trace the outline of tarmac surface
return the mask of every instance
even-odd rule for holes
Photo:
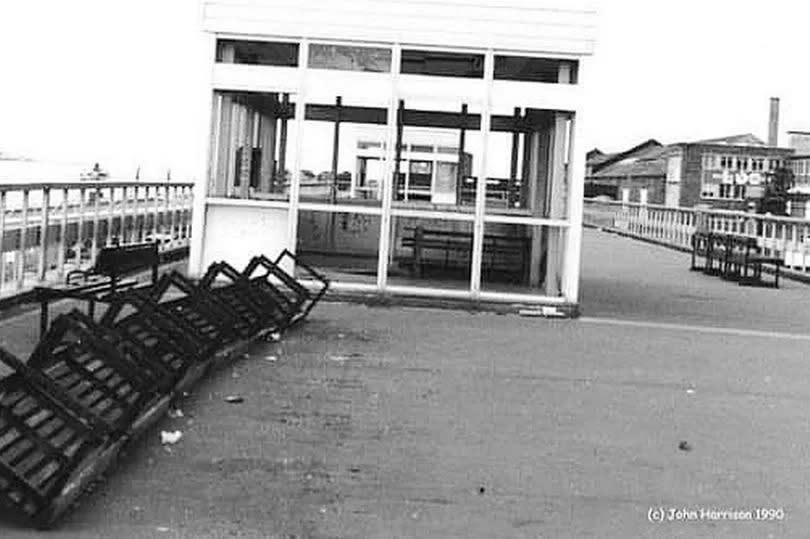
[[[1,537],[212,537],[344,538],[457,537],[806,537],[810,524],[810,384],[810,287],[789,282],[780,290],[747,288],[688,271],[688,255],[590,230],[585,233],[582,319],[554,320],[451,311],[324,304],[312,312],[311,320],[276,343],[255,343],[248,356],[210,377],[179,405],[183,417],[165,418],[158,428],[133,446],[112,475],[63,520],[57,530],[44,534],[2,525]],[[19,353],[36,338],[36,312],[2,321],[0,336]],[[177,444],[161,445],[160,430],[183,432]],[[228,396],[242,397],[242,403],[227,403]]]

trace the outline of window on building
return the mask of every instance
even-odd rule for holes
[[[228,63],[292,67],[298,67],[298,51],[299,47],[298,43],[231,40],[217,40],[216,62]]]
[[[343,70],[348,71],[377,72],[389,72],[391,68],[391,49],[381,48],[350,46],[318,44],[310,44],[308,66],[313,68]]]
[[[544,58],[513,56],[495,56],[494,80],[506,80],[551,83],[560,83],[560,74],[568,71],[568,83],[576,85],[578,63],[574,61]]]
[[[472,78],[483,78],[484,72],[484,56],[480,54],[474,54],[406,49],[402,51],[401,70],[402,74],[409,74]]]

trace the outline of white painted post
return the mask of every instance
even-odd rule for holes
[[[69,189],[65,187],[62,190],[62,202],[58,249],[57,256],[57,264],[60,277],[64,276],[65,252],[67,245],[65,240],[68,226],[69,205],[68,201],[69,195]]]
[[[126,186],[121,186],[121,191],[120,224],[119,235],[118,234],[119,245],[124,245],[127,243],[126,236],[126,224],[127,210],[128,204],[127,202],[128,190]]]
[[[389,261],[391,248],[391,232],[392,220],[391,213],[394,187],[396,174],[395,165],[397,120],[399,97],[399,77],[401,58],[401,48],[400,44],[394,44],[392,52],[391,79],[391,90],[386,129],[384,156],[384,174],[382,179],[381,194],[382,198],[380,232],[378,252],[377,285],[380,291],[384,292],[387,286]]]
[[[491,117],[491,97],[494,75],[494,51],[490,49],[485,53],[484,72],[484,90],[480,129],[481,143],[482,150],[478,177],[476,183],[475,216],[473,230],[473,246],[471,260],[470,288],[472,296],[476,299],[480,296],[481,288],[481,277],[485,228],[484,220],[486,199],[488,156],[488,142],[490,137]],[[463,163],[459,162],[458,167],[462,167]]]
[[[77,236],[75,246],[75,261],[77,269],[81,267],[82,259],[81,255],[83,248],[84,223],[86,207],[85,204],[85,199],[86,193],[85,188],[80,188],[79,191],[80,196],[79,209],[77,223]]]
[[[23,189],[23,198],[20,230],[19,239],[19,251],[17,261],[17,289],[21,290],[24,286],[25,260],[25,254],[27,239],[29,204],[29,189]]]
[[[96,187],[94,194],[94,206],[93,213],[94,211],[93,222],[93,234],[91,252],[91,259],[95,265],[95,263],[99,248],[99,238],[100,216],[100,200],[102,192],[100,187]]]
[[[568,215],[569,227],[566,236],[562,282],[562,293],[565,299],[572,303],[578,303],[580,279],[583,212],[585,164],[584,153],[579,156],[578,149],[584,132],[585,122],[584,106],[580,106],[572,120],[568,163],[569,161],[570,187],[568,205]]]
[[[40,240],[38,264],[38,278],[41,282],[45,280],[48,267],[47,262],[47,254],[50,220],[50,187],[44,187],[43,190],[41,214],[40,215]]]
[[[2,293],[6,279],[6,264],[4,247],[5,231],[6,205],[6,190],[0,190],[0,296]]]
[[[112,234],[114,221],[115,211],[115,190],[114,186],[110,186],[109,191],[109,196],[107,216],[107,227],[106,234],[105,243],[108,247],[112,245]]]

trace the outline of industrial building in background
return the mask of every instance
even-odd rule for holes
[[[620,153],[606,154],[597,149],[589,151],[587,158],[586,197],[605,196],[617,200],[680,207],[706,206],[721,209],[768,212],[810,218],[810,148],[810,134],[798,131],[789,131],[789,147],[778,147],[779,99],[771,98],[767,143],[751,133],[713,139],[664,145],[652,139]],[[782,202],[773,206],[773,192],[785,188]],[[789,183],[783,187],[780,182]]]

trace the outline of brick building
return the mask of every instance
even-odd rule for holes
[[[605,160],[592,168],[592,172],[586,180],[586,192],[594,192],[597,186],[610,186],[613,190],[613,198],[637,202],[685,207],[704,205],[724,209],[745,210],[750,200],[762,197],[766,175],[778,167],[787,165],[794,152],[793,148],[780,148],[769,145],[751,133],[735,136],[658,146],[648,142],[620,154],[618,158]]]

